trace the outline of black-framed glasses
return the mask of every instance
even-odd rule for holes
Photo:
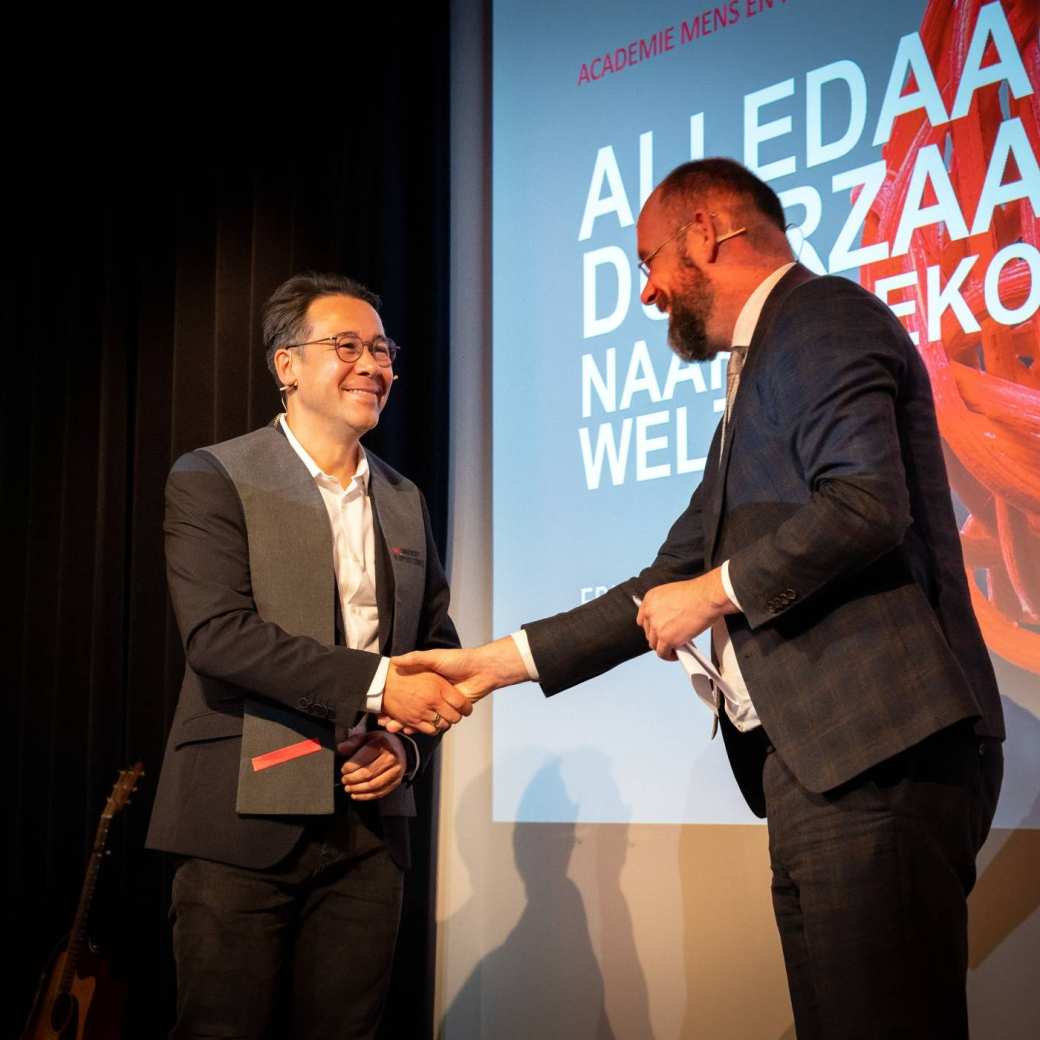
[[[697,221],[691,220],[678,228],[672,235],[662,242],[644,258],[638,262],[638,268],[648,280],[650,276],[650,265],[654,259],[667,245],[676,240],[691,226]],[[716,236],[716,246],[724,242],[747,232],[748,227],[744,226]],[[717,214],[709,213],[708,217],[713,219]]]
[[[365,342],[357,332],[346,331],[322,339],[286,345],[286,349],[310,345],[327,344],[335,350],[339,359],[345,363],[356,363],[361,357],[366,347],[377,364],[382,367],[391,367],[398,354],[401,347],[388,337],[379,335]]]

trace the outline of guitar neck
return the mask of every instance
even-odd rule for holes
[[[127,805],[144,770],[141,761],[133,766],[121,771],[100,817],[77,908],[65,955],[65,962],[58,988],[59,993],[66,994],[70,992],[77,967],[86,939],[88,917],[107,842],[110,824],[113,817]]]
[[[95,837],[93,850],[88,864],[66,952],[66,959],[59,986],[59,992],[66,993],[70,991],[75,973],[86,937],[88,917],[105,850],[111,816],[103,813]]]

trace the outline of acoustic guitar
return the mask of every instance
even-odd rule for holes
[[[144,771],[141,762],[121,771],[100,817],[73,924],[67,942],[59,943],[42,978],[21,1040],[114,1040],[119,1036],[122,994],[108,975],[107,966],[90,945],[87,934],[88,915],[106,848],[111,820],[127,805]]]

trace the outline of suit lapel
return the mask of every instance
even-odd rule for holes
[[[237,489],[246,523],[252,595],[259,615],[292,635],[307,636],[329,647],[336,642],[336,604],[332,538],[324,501],[306,467],[278,426],[206,449],[221,462]],[[333,728],[326,723],[272,702],[264,702],[247,694],[244,699],[236,811],[252,815],[325,815],[333,813],[334,771]],[[318,741],[322,749],[269,772],[256,769],[255,756],[298,744],[301,738]],[[292,553],[285,552],[285,531],[293,532]]]
[[[373,524],[375,536],[376,597],[379,621],[378,640],[380,653],[389,654],[394,614],[395,582],[387,542],[383,532],[378,509],[375,504],[375,495],[372,499]]]
[[[723,422],[719,423],[709,451],[709,461],[704,480],[708,488],[704,515],[705,531],[705,562],[708,567],[714,566],[714,556],[725,504],[725,490],[730,456],[742,415],[747,411],[750,396],[745,391],[761,362],[763,347],[784,301],[793,290],[815,276],[803,266],[796,264],[780,280],[767,297],[750,343],[730,416],[730,421],[720,459],[719,448]]]
[[[706,497],[703,520],[705,527],[705,565],[709,570],[712,565],[712,559],[719,521],[723,504],[725,483],[719,451],[723,422],[719,421],[708,454],[708,461],[704,478]],[[727,449],[731,439],[727,437]]]
[[[391,653],[399,653],[412,648],[424,598],[426,566],[426,542],[421,509],[414,488],[390,477],[376,457],[369,453],[371,476],[370,490],[375,524],[385,551],[381,565],[387,573],[377,584],[377,597],[380,613],[380,644]],[[384,627],[384,618],[388,614],[390,618],[389,632]]]

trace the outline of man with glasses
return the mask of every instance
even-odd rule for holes
[[[973,613],[927,373],[905,330],[883,303],[846,278],[816,277],[792,260],[781,203],[771,188],[734,161],[711,159],[679,166],[651,194],[638,220],[637,241],[645,283],[641,299],[669,315],[669,345],[685,361],[703,360],[729,350],[726,405],[701,482],[647,570],[575,610],[523,626],[523,631],[476,649],[411,655],[400,666],[437,669],[476,699],[503,685],[533,679],[551,696],[650,649],[669,661],[684,643],[708,628],[724,682],[718,719],[735,776],[752,811],[768,818],[774,902],[799,1038],[966,1037],[966,897],[975,880],[975,857],[992,820],[1002,773],[1003,719],[993,670]]]
[[[171,914],[178,975],[177,1037],[216,1036],[374,1037],[392,964],[408,850],[407,818],[415,812],[410,784],[445,730],[472,710],[468,701],[439,676],[400,673],[389,657],[412,649],[458,646],[446,584],[420,491],[359,444],[363,434],[375,427],[392,387],[397,346],[384,333],[376,296],[349,278],[305,273],[286,281],[265,305],[263,328],[267,364],[283,396],[286,411],[264,429],[187,454],[175,463],[167,485],[165,528],[169,588],[186,653],[185,673],[157,792],[147,844],[178,855]],[[413,737],[389,734],[374,723],[384,710],[406,721]]]

